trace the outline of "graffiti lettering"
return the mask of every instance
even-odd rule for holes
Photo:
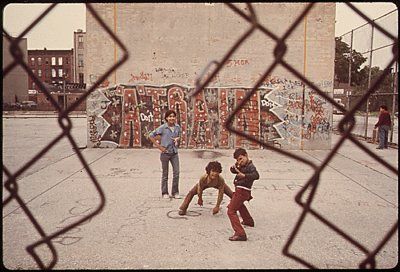
[[[147,116],[145,113],[140,113],[140,119],[143,123],[143,121],[149,122],[153,122],[153,115],[151,111]]]
[[[228,59],[226,63],[226,67],[230,67],[239,66],[249,65],[250,64],[248,60],[246,59]]]
[[[151,81],[152,79],[152,74],[150,73],[146,73],[142,71],[139,75],[137,75],[131,74],[131,78],[128,82],[145,81]]]
[[[105,146],[111,143],[121,147],[152,147],[152,143],[148,138],[148,134],[164,122],[163,116],[168,109],[174,109],[177,113],[177,122],[182,128],[180,148],[233,148],[241,146],[247,148],[260,148],[259,144],[228,131],[224,125],[229,115],[244,99],[250,88],[206,88],[195,97],[188,97],[194,87],[185,87],[174,84],[160,87],[148,86],[139,84],[134,86],[120,85],[106,89],[98,89],[91,93],[87,109],[88,117],[88,147]],[[302,140],[321,140],[320,143],[330,145],[331,129],[330,118],[330,104],[312,90],[305,88],[301,82],[275,78],[271,78],[264,83],[269,87],[261,87],[250,98],[235,115],[232,125],[235,129],[241,131],[254,139],[264,142],[272,141],[280,146],[296,149],[303,144]],[[156,72],[176,72],[172,69],[156,68]]]

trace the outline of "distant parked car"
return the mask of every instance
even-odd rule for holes
[[[29,110],[36,109],[37,107],[37,103],[33,101],[22,101],[21,104],[21,109],[24,110]]]
[[[335,107],[333,107],[333,114],[342,114],[344,113]],[[340,98],[334,98],[335,102],[336,102],[343,107],[345,107],[345,106],[342,102]]]

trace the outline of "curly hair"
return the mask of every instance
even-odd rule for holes
[[[220,173],[222,172],[222,168],[221,164],[217,161],[213,161],[209,162],[205,169],[208,175],[212,171]]]

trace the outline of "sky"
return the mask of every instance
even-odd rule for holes
[[[79,29],[86,31],[86,7],[84,3],[72,4],[59,4],[33,29],[27,35],[28,49],[42,49],[45,47],[48,49],[69,49],[73,48],[73,32]],[[34,4],[21,3],[17,4],[9,4],[3,8],[3,28],[12,36],[17,36],[37,17],[50,5],[48,4]],[[339,36],[353,29],[366,23],[366,21],[353,12],[344,2],[337,2],[336,8],[335,36]],[[397,8],[396,5],[390,2],[363,2],[353,4],[372,19],[376,18]]]

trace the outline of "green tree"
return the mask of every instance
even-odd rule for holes
[[[367,59],[362,54],[353,49],[351,52],[351,60],[350,59],[350,47],[347,43],[343,42],[341,37],[336,37],[335,40],[335,79],[339,81],[339,83],[348,83],[349,79],[349,61],[351,61],[351,81],[351,86],[355,86],[360,85],[360,81],[361,83],[366,75],[359,70],[361,66]]]
[[[370,97],[370,111],[378,111],[380,105],[384,104],[391,108],[393,96],[391,93],[393,93],[393,83],[394,79],[393,74],[389,73],[384,79],[377,87],[374,93]],[[360,83],[355,89],[355,93],[364,94],[368,88],[369,66],[365,65],[359,72],[363,75],[361,79]],[[371,80],[370,85],[371,87],[382,74],[384,72],[377,66],[371,67]],[[385,93],[385,95],[382,94]]]

